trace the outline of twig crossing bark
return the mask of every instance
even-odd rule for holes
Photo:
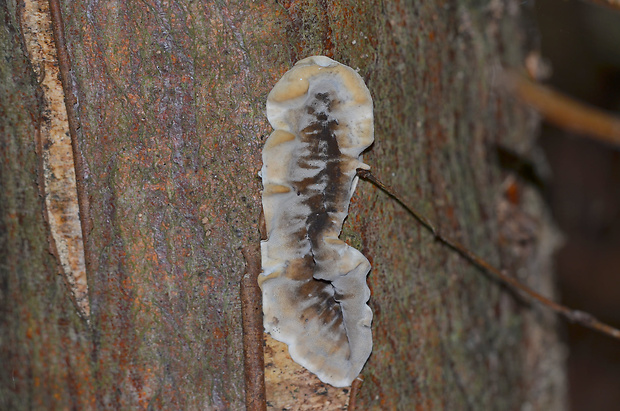
[[[442,235],[429,220],[403,201],[394,191],[379,180],[369,170],[357,169],[357,176],[375,185],[395,200],[434,236],[436,240],[459,254],[482,271],[529,301],[536,302],[573,322],[620,340],[620,330],[598,320],[589,313],[572,309],[553,301],[533,290],[489,263],[459,243]]]

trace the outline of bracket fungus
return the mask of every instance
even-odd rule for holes
[[[274,130],[264,145],[262,174],[264,188],[262,198],[267,237],[261,244],[262,272],[258,280],[263,296],[264,327],[275,339],[288,344],[291,358],[318,376],[323,382],[339,387],[349,386],[360,372],[372,350],[372,312],[366,303],[371,295],[366,280],[371,264],[359,251],[343,242],[339,237],[352,195],[357,185],[356,168],[370,169],[361,160],[361,153],[374,141],[372,99],[364,81],[353,69],[323,56],[314,56],[301,60],[278,81],[267,98],[267,117]]]

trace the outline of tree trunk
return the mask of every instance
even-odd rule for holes
[[[243,409],[245,391],[239,286],[246,265],[240,248],[259,243],[261,148],[271,129],[263,112],[267,93],[284,72],[304,56],[323,54],[359,70],[374,97],[376,138],[364,160],[377,175],[438,224],[438,228],[542,292],[553,295],[550,260],[556,238],[537,192],[515,174],[500,168],[495,146],[501,145],[526,156],[532,152],[537,121],[526,109],[500,92],[498,80],[501,67],[521,67],[530,49],[520,4],[517,0],[449,3],[435,2],[221,1],[143,2],[61,0],[64,35],[69,60],[63,77],[72,129],[84,243],[90,314],[80,316],[63,281],[67,271],[50,256],[34,137],[41,123],[40,89],[22,39],[23,31],[14,0],[2,5],[6,30],[2,30],[2,133],[1,192],[2,360],[0,408]],[[556,336],[554,318],[524,304],[451,251],[438,244],[398,204],[368,183],[360,182],[342,236],[371,260],[374,353],[361,374],[365,381],[356,398],[358,409],[561,409],[564,401],[563,349]],[[272,406],[291,402],[267,392]]]
[[[55,251],[48,240],[49,232],[43,210],[44,204],[40,189],[42,182],[42,171],[39,165],[37,143],[46,114],[42,108],[41,90],[26,51],[16,5],[12,2],[1,2],[0,13],[4,26],[0,34],[0,288],[0,410],[56,409],[93,409],[95,404],[92,394],[94,385],[91,336],[85,322],[78,315],[61,273],[61,268],[52,255]]]

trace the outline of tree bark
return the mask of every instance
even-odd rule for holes
[[[79,316],[61,273],[60,265],[54,258],[44,211],[44,202],[40,188],[42,175],[36,144],[46,113],[42,110],[41,91],[27,53],[15,2],[1,2],[0,13],[4,26],[0,33],[0,167],[0,362],[0,410],[52,409],[93,409],[95,404],[91,395],[93,391],[93,378],[90,337],[86,322]]]
[[[304,56],[323,54],[359,70],[374,97],[376,138],[365,159],[375,174],[435,221],[443,234],[455,238],[540,291],[553,295],[550,265],[555,236],[537,192],[515,174],[500,167],[495,148],[499,144],[526,156],[533,151],[537,120],[530,112],[500,92],[498,81],[501,66],[520,67],[530,49],[520,3],[514,0],[471,3],[352,1],[226,1],[137,2],[78,0],[60,2],[69,67],[63,79],[72,123],[90,305],[89,323],[80,319],[61,277],[59,264],[48,254],[48,235],[37,186],[38,176],[34,139],[41,117],[36,78],[26,58],[14,1],[1,6],[7,30],[2,31],[2,108],[1,220],[3,362],[1,408],[79,408],[244,409],[244,373],[239,286],[246,269],[241,249],[259,241],[261,147],[271,131],[264,114],[266,95],[283,73]],[[555,333],[555,319],[519,302],[514,296],[432,239],[390,197],[361,181],[342,235],[370,259],[374,350],[362,374],[365,381],[355,398],[358,409],[562,409],[564,396],[563,349]]]

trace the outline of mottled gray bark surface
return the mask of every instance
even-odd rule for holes
[[[48,403],[54,408],[77,408],[242,409],[244,394],[239,283],[245,269],[240,247],[259,241],[257,226],[260,204],[260,149],[271,130],[264,115],[265,96],[279,78],[297,59],[323,53],[360,71],[375,101],[376,141],[364,158],[375,173],[438,224],[439,229],[543,292],[552,293],[549,263],[554,239],[537,195],[522,180],[499,168],[494,146],[501,143],[522,154],[531,149],[536,121],[525,109],[499,92],[496,82],[500,66],[520,67],[528,51],[519,3],[511,0],[458,3],[354,1],[212,2],[135,2],[75,0],[61,2],[71,68],[69,90],[78,98],[74,110],[81,190],[91,314],[89,328],[76,314],[56,263],[47,250],[47,235],[37,183],[37,162],[34,139],[39,119],[36,82],[21,42],[14,1],[2,7],[6,29],[2,31],[2,147],[1,181],[2,359],[2,408],[25,409]],[[435,243],[398,205],[372,186],[361,182],[344,229],[344,238],[368,257],[373,266],[369,279],[372,295],[374,351],[362,374],[365,380],[356,402],[360,409],[560,409],[563,402],[562,350],[554,331],[555,320],[521,304],[450,251]]]

